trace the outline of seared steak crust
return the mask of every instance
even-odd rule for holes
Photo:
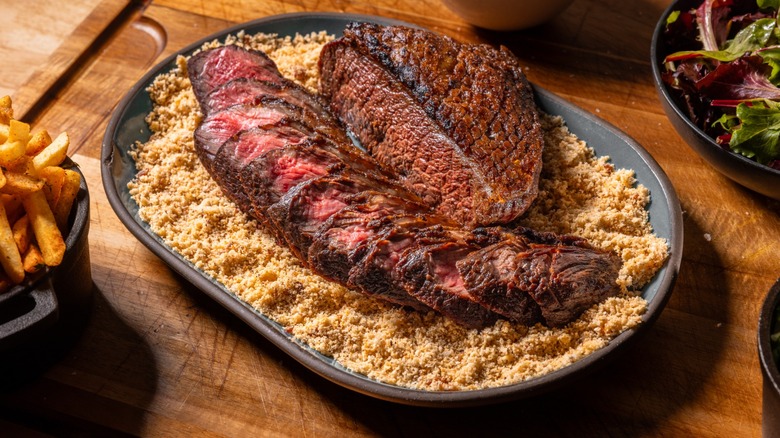
[[[472,206],[464,202],[458,206],[464,210],[459,214],[471,218],[461,223],[472,226],[510,222],[525,211],[537,195],[538,178],[541,170],[542,133],[532,91],[514,56],[504,48],[496,50],[486,45],[462,44],[450,38],[422,30],[398,26],[386,27],[369,23],[354,23],[347,26],[342,39],[325,48],[321,57],[321,92],[343,111],[339,103],[350,98],[356,81],[369,82],[364,87],[379,87],[373,93],[390,95],[400,87],[396,84],[389,85],[377,74],[351,76],[337,69],[349,68],[331,60],[335,53],[349,51],[343,48],[346,44],[354,51],[378,64],[413,97],[419,107],[457,146],[454,153],[468,162],[474,185]],[[396,161],[409,157],[408,172],[419,156],[399,152]],[[348,124],[362,140],[366,124],[354,125]],[[463,192],[457,190],[451,193],[454,198],[462,198]],[[349,112],[367,111],[362,108],[346,107]],[[382,137],[367,132],[366,137]],[[350,84],[340,83],[346,78],[350,80]],[[382,106],[382,98],[374,98]],[[372,110],[370,100],[365,106]],[[420,176],[428,181],[424,171]]]

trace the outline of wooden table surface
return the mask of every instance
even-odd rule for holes
[[[652,31],[669,0],[577,0],[560,16],[539,28],[513,33],[482,32],[464,23],[435,0],[320,1],[162,0],[91,0],[15,2],[0,0],[0,5],[18,20],[32,9],[58,24],[25,18],[28,27],[0,26],[0,87],[13,96],[17,117],[53,132],[68,131],[72,142],[71,153],[85,173],[92,199],[90,242],[95,297],[85,327],[63,353],[29,374],[0,376],[5,388],[0,394],[0,435],[289,436],[440,436],[455,435],[748,437],[761,435],[761,375],[756,350],[756,326],[762,298],[780,274],[780,204],[741,188],[714,171],[685,145],[664,115],[652,83],[649,50]],[[679,277],[668,305],[641,342],[588,378],[556,391],[532,399],[476,408],[441,409],[411,407],[378,400],[346,390],[308,371],[173,272],[128,233],[109,207],[100,180],[99,153],[107,123],[120,98],[155,62],[202,37],[237,23],[265,16],[300,11],[338,11],[374,14],[406,20],[464,40],[507,45],[519,58],[529,79],[619,127],[645,147],[670,177],[684,208],[684,254]]]

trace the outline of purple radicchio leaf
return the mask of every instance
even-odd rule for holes
[[[722,63],[696,83],[696,89],[710,100],[736,100],[767,99],[780,100],[780,89],[771,83],[768,78],[771,73],[771,67],[763,63],[763,59],[759,56],[744,56],[731,63]]]

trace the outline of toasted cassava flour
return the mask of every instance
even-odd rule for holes
[[[148,90],[155,107],[146,119],[153,133],[147,143],[138,144],[132,152],[139,173],[129,186],[142,218],[173,249],[264,315],[282,325],[294,337],[351,370],[390,384],[425,390],[466,390],[514,384],[561,368],[605,346],[616,335],[639,324],[648,303],[632,292],[648,282],[662,265],[668,254],[667,242],[653,234],[646,209],[650,193],[635,181],[632,170],[615,170],[606,157],[596,157],[591,149],[569,132],[560,117],[542,115],[545,145],[539,195],[522,224],[536,230],[581,235],[595,246],[618,253],[624,262],[618,279],[623,293],[591,308],[565,328],[552,329],[539,325],[529,327],[500,320],[484,330],[466,329],[433,312],[425,313],[395,307],[325,280],[308,270],[284,247],[277,245],[272,236],[228,200],[198,161],[193,145],[193,132],[202,117],[186,73],[186,59],[180,56],[174,69],[157,77]],[[282,73],[315,92],[317,81],[316,64],[321,46],[332,38],[322,33],[283,39],[270,34],[247,35],[240,33],[224,41],[265,51],[277,64]],[[223,44],[215,41],[203,48]]]

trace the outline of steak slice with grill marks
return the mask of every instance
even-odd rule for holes
[[[320,92],[330,99],[335,111],[362,141],[386,141],[401,142],[396,152],[391,148],[379,151],[383,165],[392,166],[415,185],[420,178],[427,186],[440,189],[445,212],[468,226],[508,223],[524,212],[536,196],[541,163],[542,133],[532,92],[513,55],[506,49],[497,50],[485,45],[464,44],[428,31],[397,26],[386,27],[369,23],[352,23],[345,29],[343,38],[327,45],[320,56]],[[438,157],[428,151],[428,143],[411,155],[407,145],[438,135],[426,126],[433,122],[456,147],[441,142],[440,147],[453,149],[452,179],[463,179],[462,168],[470,173],[470,193],[462,184],[444,188],[440,183],[441,176],[434,175],[435,168],[419,167],[422,162],[435,161]],[[375,117],[414,123],[405,130],[396,122],[378,126]],[[401,98],[405,90],[418,107],[411,111]],[[420,123],[420,110],[430,118],[430,122]],[[370,91],[369,99],[363,96]]]
[[[275,82],[265,81],[242,77],[231,80],[216,88],[206,96],[205,101],[207,112],[216,111],[238,104],[260,105],[265,97],[274,97],[299,107],[319,116],[326,116],[330,114],[323,111],[324,105],[320,102],[318,97],[310,93],[294,82],[282,78]]]
[[[343,164],[338,158],[324,149],[312,144],[312,140],[308,138],[302,143],[291,143],[281,148],[268,150],[255,158],[248,164],[239,169],[240,175],[236,181],[242,186],[245,193],[251,204],[250,211],[255,218],[265,218],[267,208],[277,202],[291,189],[301,183],[316,177],[332,174],[337,166]]]
[[[325,276],[349,286],[356,287],[367,295],[378,296],[386,301],[400,305],[413,307],[419,310],[428,309],[425,305],[407,293],[390,275],[391,269],[376,269],[374,262],[378,248],[390,228],[394,228],[406,219],[413,219],[428,212],[426,207],[398,197],[372,191],[365,191],[350,198],[350,205],[333,215],[323,224],[315,235],[309,250],[309,262],[313,269]],[[375,270],[373,283],[369,277]]]
[[[476,199],[488,197],[488,193],[479,190],[485,185],[475,181],[482,176],[474,173],[470,163],[460,152],[458,147],[423,110],[405,88],[398,83],[385,69],[344,42],[329,44],[323,51],[321,59],[326,80],[321,81],[321,91],[331,99],[331,108],[357,136],[369,153],[386,168],[394,171],[404,186],[416,193],[429,205],[446,215],[451,215],[461,222],[469,222]]]
[[[461,230],[450,230],[437,225],[417,231],[414,242],[404,250],[393,271],[393,276],[399,279],[408,293],[427,305],[462,325],[473,328],[480,328],[493,323],[497,319],[498,315],[478,302],[468,290],[457,268],[457,263],[479,248],[469,243],[469,232]]]
[[[314,178],[299,185],[289,191],[276,203],[270,206],[266,211],[266,215],[273,226],[280,230],[293,252],[305,263],[308,259],[308,251],[314,235],[322,224],[334,214],[349,205],[348,197],[371,188],[363,183],[342,175],[328,175]]]
[[[195,149],[202,163],[213,177],[220,178],[214,174],[214,159],[223,144],[243,131],[260,126],[268,126],[277,125],[285,119],[285,113],[266,107],[257,107],[245,105],[236,105],[223,110],[209,114],[195,130],[194,135]]]
[[[620,292],[616,281],[620,265],[619,259],[614,253],[593,249],[584,239],[574,236],[560,236],[549,233],[539,233],[526,229],[519,229],[515,232],[499,231],[503,235],[500,241],[470,254],[458,262],[458,269],[467,289],[476,300],[486,307],[510,320],[528,325],[541,322],[551,327],[562,326],[575,319],[585,310],[595,304]]]
[[[528,293],[539,305],[547,325],[553,327],[563,326],[577,318],[582,312],[594,305],[619,292],[616,279],[620,264],[619,258],[614,253],[591,250],[576,246],[554,245],[532,245],[529,249],[518,254],[515,275],[517,288]]]
[[[252,197],[247,193],[248,186],[235,176],[241,174],[247,166],[257,158],[275,150],[299,144],[307,139],[306,135],[285,124],[283,120],[274,125],[257,127],[242,131],[228,139],[218,150],[214,158],[212,166],[214,177],[226,195],[239,206],[242,211],[248,211],[253,205]]]
[[[262,51],[247,50],[235,45],[226,45],[216,48],[202,51],[192,56],[187,62],[187,72],[193,87],[194,94],[199,102],[204,113],[210,112],[206,105],[208,94],[224,84],[236,78],[247,78],[281,84],[286,81],[278,71],[276,64]]]
[[[514,239],[507,239],[476,251],[458,262],[458,268],[466,287],[477,302],[512,321],[530,325],[543,321],[541,307],[524,291],[515,286],[514,276],[517,269],[516,262],[518,253],[527,247],[524,242],[518,242]]]

